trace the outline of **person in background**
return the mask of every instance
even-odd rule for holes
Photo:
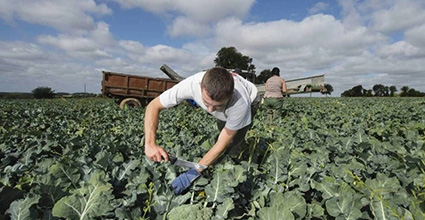
[[[286,88],[286,83],[284,79],[280,77],[280,72],[279,68],[275,67],[272,70],[272,76],[266,81],[265,86],[264,102],[264,106],[269,109],[267,119],[270,122],[274,120],[283,106],[283,94],[281,93],[285,93],[287,89]]]
[[[166,91],[149,103],[146,109],[144,120],[145,140],[145,154],[151,161],[160,162],[163,160],[167,163],[169,158],[166,150],[156,144],[156,133],[158,126],[159,115],[161,110],[172,107],[188,99],[193,99],[199,107],[205,110],[217,119],[217,124],[220,130],[216,143],[212,147],[197,164],[207,167],[212,164],[224,153],[230,153],[233,151],[239,151],[244,142],[246,133],[251,126],[260,98],[257,93],[257,89],[254,84],[246,80],[236,73],[229,73],[226,69],[219,67],[215,67],[203,72],[195,74],[185,79]],[[197,169],[190,169],[173,180],[171,186],[174,190],[174,194],[183,194],[190,186],[201,174],[203,170]]]

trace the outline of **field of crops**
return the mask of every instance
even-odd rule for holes
[[[143,125],[144,109],[131,109],[121,110],[112,100],[100,99],[0,100],[0,219],[251,219],[425,219],[425,99],[415,98],[287,98],[278,118],[271,122],[267,122],[266,110],[261,107],[246,138],[249,144],[241,160],[224,157],[195,182],[188,193],[177,197],[169,187],[172,180],[185,169],[165,163],[154,163],[145,159],[143,145]],[[184,159],[196,162],[206,153],[218,134],[214,119],[201,110],[183,105],[162,111],[158,134],[158,143],[170,153]]]

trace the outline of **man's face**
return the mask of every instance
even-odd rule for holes
[[[210,98],[209,94],[208,93],[205,89],[202,88],[202,97],[204,105],[206,106],[209,112],[219,111],[223,109],[227,103],[228,99],[226,99],[222,101],[216,101]]]

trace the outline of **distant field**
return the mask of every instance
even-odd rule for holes
[[[33,94],[31,93],[12,93],[0,92],[0,99],[28,99],[33,98]]]
[[[425,98],[287,98],[283,109],[279,110],[279,115],[273,122],[267,122],[267,110],[261,107],[255,119],[253,128],[246,136],[248,144],[243,160],[233,160],[227,157],[222,158],[219,163],[209,168],[208,172],[194,183],[189,192],[181,196],[175,196],[169,187],[172,180],[185,169],[164,163],[154,163],[147,160],[144,155],[143,108],[122,110],[109,99],[0,100],[0,208],[0,220],[5,214],[15,218],[19,215],[32,219],[50,219],[54,216],[71,219],[176,219],[187,219],[184,215],[202,216],[208,219],[425,219]],[[205,154],[214,142],[217,132],[214,119],[202,110],[182,105],[162,112],[158,133],[158,143],[170,153],[187,160],[197,161]]]
[[[33,99],[34,97],[32,93],[14,93],[4,92],[0,92],[0,99]],[[65,98],[82,97],[90,97],[101,96],[100,94],[86,93],[56,93],[55,96],[57,98],[61,98],[61,97]]]

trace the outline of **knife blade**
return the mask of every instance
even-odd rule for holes
[[[202,165],[197,163],[191,162],[185,160],[179,159],[178,158],[171,155],[169,155],[169,160],[171,164],[177,166],[181,166],[189,168],[193,168],[201,171],[207,168],[208,168],[208,166]]]

